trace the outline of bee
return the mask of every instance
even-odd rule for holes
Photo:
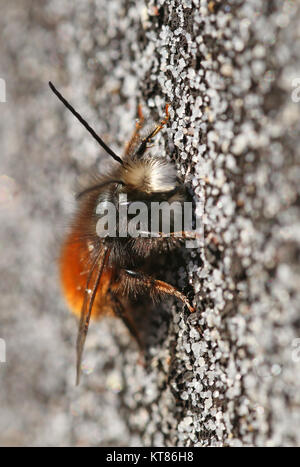
[[[134,299],[146,293],[154,300],[169,296],[173,296],[182,301],[192,313],[194,309],[186,296],[170,284],[154,278],[146,272],[148,259],[164,251],[179,246],[179,242],[184,238],[193,238],[193,233],[184,231],[174,232],[174,221],[168,236],[159,231],[155,237],[122,237],[117,235],[113,237],[102,236],[97,233],[97,222],[99,218],[97,207],[100,202],[110,202],[118,208],[118,196],[126,194],[128,205],[136,200],[145,202],[147,206],[154,201],[178,202],[181,206],[188,198],[186,187],[177,175],[175,167],[172,163],[161,157],[150,155],[148,151],[153,139],[166,124],[169,118],[168,105],[164,119],[143,136],[141,134],[145,119],[140,105],[135,130],[126,148],[122,158],[114,153],[53,85],[50,81],[49,86],[58,98],[84,126],[99,144],[118,164],[106,175],[98,175],[94,182],[77,194],[78,208],[62,246],[59,262],[61,283],[63,292],[70,309],[79,319],[77,346],[76,384],[79,384],[83,351],[91,318],[96,319],[106,315],[116,315],[121,318],[141,348],[143,347],[139,334],[133,321],[128,312]],[[117,228],[118,234],[123,220],[119,220]]]

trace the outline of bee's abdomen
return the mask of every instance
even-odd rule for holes
[[[93,258],[91,252],[91,246],[88,241],[78,241],[76,234],[71,232],[63,245],[60,258],[60,272],[61,284],[65,298],[71,311],[78,316],[80,316],[86,291],[90,294],[96,279],[92,275],[89,284],[87,283],[93,263]],[[102,273],[92,310],[92,318],[96,318],[103,314],[110,314],[111,308],[108,291],[113,274],[113,268],[106,268]]]

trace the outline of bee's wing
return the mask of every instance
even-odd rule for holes
[[[87,334],[92,311],[93,305],[102,274],[109,258],[110,250],[105,245],[95,259],[91,267],[87,281],[83,304],[81,312],[81,316],[79,324],[76,349],[77,349],[76,381],[76,385],[78,385],[80,381],[81,364],[84,347],[85,342]],[[91,281],[94,283],[90,294],[90,286]],[[93,277],[95,279],[92,281]]]

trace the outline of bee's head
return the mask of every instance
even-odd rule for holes
[[[128,190],[144,193],[147,195],[172,192],[178,184],[176,170],[173,164],[156,156],[148,156],[141,158],[135,158],[126,160],[120,171],[121,179]]]
[[[49,86],[59,99],[83,125],[99,144],[115,161],[119,163],[119,168],[115,173],[112,180],[107,180],[102,183],[91,187],[85,190],[78,195],[79,198],[84,194],[93,190],[102,188],[107,185],[117,183],[126,187],[126,191],[131,192],[139,193],[148,197],[163,195],[165,197],[172,196],[172,192],[181,191],[182,183],[178,182],[175,166],[169,162],[156,156],[145,155],[148,144],[167,122],[169,117],[168,110],[168,105],[166,105],[166,118],[158,125],[142,140],[134,153],[122,159],[118,155],[114,153],[64,97],[60,93],[50,81]]]

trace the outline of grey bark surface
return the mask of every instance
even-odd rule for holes
[[[299,7],[297,1],[250,1],[162,0],[145,2],[141,0],[80,0],[73,2],[62,0],[6,2],[0,20],[1,41],[0,72],[6,83],[6,103],[1,103],[0,242],[1,246],[0,337],[6,341],[6,363],[0,363],[0,445],[46,446],[247,446],[300,445],[299,200],[299,152],[300,93],[295,78],[300,78]],[[75,179],[91,170],[105,171],[111,161],[51,93],[47,84],[51,79],[113,149],[120,155],[134,127],[138,102],[155,122],[163,116],[165,103],[170,103],[170,123],[158,137],[152,151],[172,160],[192,191],[204,229],[204,245],[199,249],[182,251],[182,262],[166,278],[182,289],[187,283],[198,312],[189,316],[180,303],[170,300],[158,306],[148,330],[148,365],[140,366],[138,350],[120,320],[104,320],[91,326],[85,351],[84,374],[80,387],[74,387],[76,323],[61,298],[56,261],[63,232],[72,214]]]

